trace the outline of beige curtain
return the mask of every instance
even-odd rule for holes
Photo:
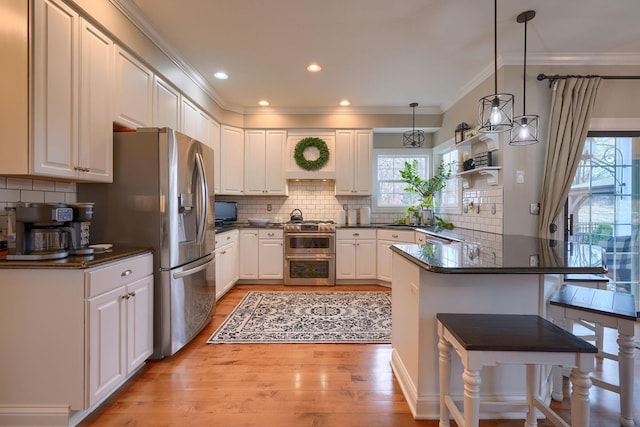
[[[554,234],[550,232],[550,225],[555,223],[562,213],[583,149],[598,88],[600,81],[600,77],[588,77],[582,78],[570,77],[565,79],[559,79],[554,82],[549,122],[547,142],[540,201],[541,205],[538,230],[539,237],[544,238],[561,240],[563,236],[562,224],[557,224],[557,230]]]

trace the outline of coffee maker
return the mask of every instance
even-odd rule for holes
[[[73,209],[73,218],[67,225],[67,229],[69,232],[70,239],[69,246],[69,255],[89,255],[94,253],[94,249],[89,247],[90,239],[90,227],[93,216],[93,209],[94,203],[71,203],[66,205]]]
[[[73,209],[64,204],[50,203],[33,203],[17,202],[15,209],[15,227],[16,239],[15,252],[11,252],[7,255],[6,260],[48,260],[68,257],[69,239],[68,223],[73,220]]]

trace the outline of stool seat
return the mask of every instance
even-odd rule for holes
[[[636,316],[635,300],[633,294],[563,284],[550,300],[549,313],[555,323],[562,326],[569,331],[573,330],[573,322],[583,324],[587,322],[599,328],[605,327],[618,330],[618,353],[614,354],[604,351],[601,340],[598,340],[599,351],[598,356],[618,362],[618,384],[596,378],[591,378],[594,385],[619,394],[620,398],[620,424],[625,427],[633,427],[634,399],[633,395],[634,365],[634,339]],[[553,378],[554,380],[552,397],[556,400],[562,400],[562,377],[560,369],[554,368]]]
[[[451,414],[459,427],[475,427],[479,426],[481,370],[483,366],[493,366],[503,364],[513,364],[526,365],[526,401],[518,404],[527,408],[525,426],[537,426],[536,409],[548,417],[551,422],[558,426],[567,426],[566,422],[538,396],[539,365],[558,365],[574,367],[570,378],[574,388],[571,400],[571,426],[576,427],[589,427],[589,390],[591,386],[589,372],[593,370],[595,354],[599,351],[596,347],[543,318],[536,315],[437,313],[440,380],[440,427],[448,427]],[[464,410],[462,414],[449,392],[452,347],[460,356],[464,370],[462,376],[464,383]],[[498,408],[500,403],[482,401],[483,405]]]
[[[597,353],[597,348],[589,343],[577,337],[547,320],[535,315],[481,314],[438,313],[437,318],[458,340],[467,351],[515,351],[550,352]]]
[[[601,314],[636,321],[637,319],[636,315],[635,300],[632,294],[583,287],[565,284],[555,293],[549,301],[550,304],[564,307],[576,309],[597,314]]]

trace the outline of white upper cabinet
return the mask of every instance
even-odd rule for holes
[[[282,130],[245,130],[244,134],[245,142],[244,150],[245,154],[244,195],[287,195],[287,185],[284,173],[284,152],[286,144],[287,131]]]
[[[111,63],[113,48],[113,42],[85,20],[81,18],[81,69],[79,135],[79,157],[78,178],[85,180],[111,182],[113,166],[112,109],[111,74]]]
[[[116,45],[114,51],[114,92],[115,102],[114,120],[121,125],[133,128],[151,126],[153,121],[153,94],[154,76],[152,70],[123,49]]]
[[[180,109],[181,97],[179,92],[159,77],[154,75],[153,96],[153,126],[158,127],[168,127],[175,130],[180,130]]]
[[[219,165],[221,148],[221,128],[219,123],[214,120],[211,120],[211,128],[210,132],[211,138],[210,146],[213,148],[214,152],[214,187],[214,194],[219,194],[220,192],[221,169]]]
[[[34,15],[33,108],[33,149],[32,166],[27,168],[27,174],[80,180],[110,182],[112,178],[112,94],[111,89],[113,42],[60,0],[43,0],[35,2]]]
[[[371,195],[372,191],[372,183],[373,135],[371,130],[337,130],[336,135],[336,195]]]
[[[187,135],[197,139],[196,137],[200,130],[200,112],[199,108],[186,97],[181,97],[181,132]]]
[[[242,129],[226,125],[221,125],[220,154],[218,155],[219,161],[215,163],[219,167],[220,173],[220,195],[244,195],[244,189],[243,181],[244,177],[244,132]]]

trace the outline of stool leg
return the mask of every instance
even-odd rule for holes
[[[470,370],[465,368],[462,375],[462,378],[464,382],[464,427],[479,427],[480,394],[480,390],[481,378],[479,370]]]
[[[440,337],[438,342],[439,356],[439,375],[440,397],[440,418],[439,427],[450,427],[450,415],[445,399],[449,392],[451,360],[451,351],[452,347],[451,344],[442,337]]]
[[[537,420],[535,412],[535,399],[537,396],[537,383],[539,376],[539,366],[530,364],[526,366],[526,395],[528,410],[525,423],[525,427],[537,427]]]
[[[577,368],[573,368],[570,375],[570,379],[572,387],[571,398],[571,427],[590,427],[590,412],[589,391],[592,385],[592,382],[589,373],[582,372]]]
[[[552,391],[551,396],[553,400],[559,402],[563,401],[563,366],[554,366],[551,368],[552,382]],[[562,312],[557,313],[553,319],[553,323],[566,330],[570,332],[573,330],[573,322],[565,317],[563,310]]]
[[[622,426],[627,427],[631,427],[635,426],[633,417],[634,407],[633,399],[634,357],[634,340],[633,336],[624,335],[619,333],[617,342],[619,347],[618,356],[619,383],[620,389],[620,421]]]

